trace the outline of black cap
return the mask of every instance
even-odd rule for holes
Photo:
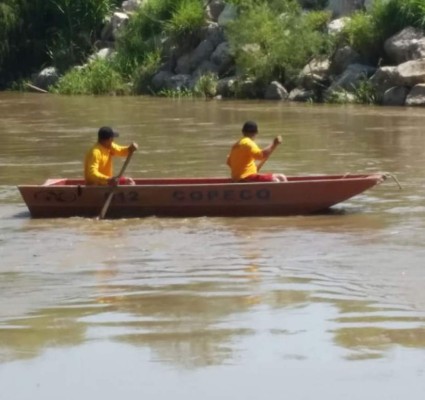
[[[252,121],[246,121],[243,126],[242,131],[244,133],[256,133],[258,132],[258,128],[256,122]]]
[[[110,127],[104,126],[105,127],[101,127],[98,132],[98,139],[101,140],[109,139],[120,136],[119,135],[119,133],[115,131]]]

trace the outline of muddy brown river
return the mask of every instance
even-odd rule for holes
[[[316,105],[273,102],[180,100],[143,97],[73,97],[33,94],[0,93],[0,400],[151,399],[159,400],[218,399],[422,400],[425,395],[425,109],[412,108]],[[128,167],[127,175],[138,177],[227,176],[226,156],[247,118],[258,121],[260,132],[256,142],[265,147],[279,133],[284,139],[262,170],[294,174],[389,172],[397,178],[403,190],[392,179],[336,207],[328,214],[292,217],[210,218],[159,218],[100,220],[79,218],[59,219],[31,219],[16,187],[20,184],[40,184],[49,177],[81,177],[85,152],[95,140],[98,127],[109,124],[120,132],[118,143],[138,142],[139,148]],[[116,172],[123,160],[115,160]]]

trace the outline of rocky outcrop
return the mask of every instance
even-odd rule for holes
[[[156,94],[163,90],[192,90],[203,76],[210,74],[217,81],[216,90],[219,97],[263,98],[269,100],[308,101],[321,101],[336,97],[352,101],[362,83],[367,82],[373,90],[378,103],[385,105],[425,105],[425,33],[409,26],[387,40],[384,45],[385,59],[382,66],[377,67],[368,65],[354,49],[347,45],[336,49],[329,59],[312,59],[299,73],[298,80],[285,87],[284,82],[273,81],[260,84],[256,81],[239,76],[236,70],[232,49],[226,39],[226,26],[237,17],[237,7],[223,0],[204,0],[204,8],[207,22],[197,35],[198,42],[177,45],[168,38],[161,37],[162,50],[166,60],[153,75],[148,89]],[[97,51],[88,60],[114,57],[114,44],[134,12],[145,5],[149,0],[127,0],[122,3],[121,9],[115,11],[106,22],[100,39],[96,44]],[[326,5],[336,19],[332,20],[327,26],[329,35],[338,35],[350,19],[349,14],[354,11],[370,7],[373,0],[329,0]],[[56,70],[48,68],[33,77],[32,83],[43,90],[57,81],[59,76]],[[238,50],[245,52],[246,57],[261,57],[259,44],[252,43]],[[299,0],[300,4],[307,9],[314,9],[325,4],[325,0]]]

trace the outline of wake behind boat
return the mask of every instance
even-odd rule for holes
[[[382,182],[389,176],[384,173],[371,174],[299,176],[288,177],[288,182],[280,183],[271,182],[237,183],[227,178],[162,178],[134,179],[135,185],[116,186],[106,217],[111,218],[119,218],[157,216],[182,217],[215,216],[269,216],[302,215],[324,211],[335,205],[353,197]],[[97,217],[112,189],[110,186],[87,186],[83,179],[48,179],[41,185],[20,185],[18,188],[33,218],[74,217]]]

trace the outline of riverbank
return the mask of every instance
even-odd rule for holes
[[[425,105],[425,59],[424,11],[412,0],[392,0],[328,2],[312,1],[262,2],[228,0],[203,1],[199,0],[176,1],[172,6],[169,0],[135,0],[122,2],[119,9],[111,13],[93,43],[97,50],[80,64],[64,71],[53,65],[32,78],[31,84],[42,89],[63,94],[144,94],[173,97],[195,96],[209,98],[247,98],[309,102],[345,103],[349,102],[390,105]]]

